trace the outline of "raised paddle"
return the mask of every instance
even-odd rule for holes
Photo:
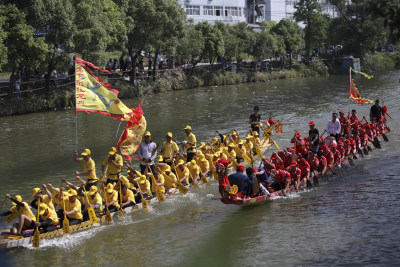
[[[152,183],[154,184],[156,195],[158,202],[161,203],[165,201],[165,199],[160,187],[156,184],[156,181],[153,173],[151,169],[152,168],[148,168],[150,171],[151,176],[152,174],[151,180],[152,178]]]
[[[178,189],[182,194],[186,194],[188,192],[188,188],[185,187],[180,181],[178,177],[177,178],[177,182],[175,184]],[[174,169],[177,176],[177,172],[175,163],[173,161]]]
[[[37,204],[38,205],[38,209],[36,219],[36,228],[34,234],[32,238],[32,247],[39,248],[40,246],[40,233],[38,229],[38,224],[37,224],[39,221],[40,203],[40,197]]]
[[[104,195],[105,205],[106,211],[105,216],[105,220],[107,223],[111,223],[112,221],[111,215],[108,208],[107,197],[104,184],[103,185],[103,189]]]
[[[62,194],[63,202],[64,219],[63,222],[63,233],[68,234],[70,234],[71,230],[70,228],[69,221],[67,218],[66,214],[65,213],[65,197],[63,193],[63,191],[61,188],[60,193]]]
[[[94,208],[90,205],[87,192],[85,188],[85,185],[83,185],[83,189],[85,194],[85,198],[87,203],[88,209],[87,207],[89,217],[91,224],[93,224],[99,222],[99,221],[96,215]]]

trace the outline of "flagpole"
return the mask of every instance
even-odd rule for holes
[[[349,109],[348,116],[350,116],[351,110],[351,106],[350,108],[351,102],[350,95],[352,83],[351,71],[351,67],[350,65],[349,71],[349,75],[350,81],[349,86],[350,90],[349,88],[349,94],[348,105]]]
[[[75,66],[74,64],[75,72],[74,71],[75,75],[74,77],[75,83],[75,151],[78,151],[77,146],[78,148],[78,134],[77,127],[78,129],[77,110],[77,106],[76,89],[76,54],[75,57]],[[77,166],[78,162],[76,160],[75,162],[75,170],[74,177],[75,175],[77,170]]]

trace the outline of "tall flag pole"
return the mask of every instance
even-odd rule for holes
[[[350,67],[350,87],[349,98],[351,98],[357,102],[358,104],[367,103],[373,103],[373,101],[368,99],[361,98],[361,96],[357,88],[356,87],[356,83],[355,85],[354,81],[351,76],[351,71],[358,73],[369,79],[370,79],[374,76],[371,76],[365,73],[358,71],[356,71]]]

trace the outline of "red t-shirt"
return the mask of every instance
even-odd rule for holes
[[[324,151],[323,155],[326,159],[329,166],[330,165],[334,162],[334,156],[332,152],[333,151]]]
[[[352,114],[350,117],[350,123],[353,124],[353,123],[355,124],[351,126],[352,129],[356,131],[358,130],[359,126],[359,119],[357,115],[353,116]],[[357,123],[354,123],[355,122]]]
[[[341,123],[341,127],[344,129],[344,133],[348,133],[349,131],[349,121],[347,117],[342,117],[344,118],[339,118],[339,122]],[[346,126],[343,126],[344,125]]]
[[[340,152],[338,151],[340,150],[336,150],[336,152],[333,152],[334,156],[334,162],[338,164],[338,162],[339,164],[342,156]]]
[[[307,173],[311,172],[310,171],[310,164],[307,162],[303,162],[300,164],[301,176],[302,178],[306,177]]]
[[[319,166],[321,169],[327,166],[327,159],[323,156],[322,156],[318,159],[319,161]]]
[[[285,153],[284,156],[283,160],[284,164],[285,169],[286,168],[291,165],[292,159],[292,154],[290,153]]]
[[[295,147],[296,145],[296,153],[299,154],[303,154],[307,153],[307,149],[305,145],[305,142],[303,138],[297,138],[301,141],[300,142],[296,142]]]
[[[289,183],[289,185],[291,181],[291,177],[289,172],[285,170],[277,170],[276,175],[276,177],[280,184],[284,184]]]
[[[319,161],[317,157],[313,156],[315,157],[312,159],[309,157],[308,161],[310,168],[311,171],[313,171],[317,169],[319,165]]]
[[[297,167],[293,170],[293,168],[291,167],[289,167],[289,171],[291,178],[292,179],[297,180],[301,178],[301,174],[302,174],[301,170]]]

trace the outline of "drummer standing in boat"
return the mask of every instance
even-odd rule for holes
[[[382,108],[379,104],[379,100],[376,100],[374,105],[371,107],[370,112],[370,121],[375,123],[379,122],[379,121],[382,116]]]
[[[154,161],[157,156],[157,146],[151,139],[151,133],[147,130],[144,135],[144,140],[141,144],[138,151],[138,156],[141,160],[140,166],[141,172],[141,174],[144,174],[147,167],[151,169],[152,172],[156,171],[155,170],[154,165]]]
[[[81,153],[82,157],[83,158],[78,158],[78,153],[79,152],[75,151],[75,161],[83,164],[83,167],[84,171],[82,172],[76,171],[76,176],[85,176],[86,178],[86,190],[89,190],[92,185],[97,186],[97,182],[98,180],[96,176],[96,174],[95,163],[91,157],[91,151],[87,148]]]
[[[339,137],[341,129],[340,121],[337,119],[338,115],[335,111],[332,115],[332,120],[329,121],[327,126],[326,131],[329,135],[330,136],[334,137],[336,140],[337,142],[339,139]]]
[[[254,108],[254,113],[250,115],[250,120],[249,122],[251,125],[252,132],[256,131],[259,135],[260,133],[260,126],[261,116],[259,114],[259,108],[260,107],[256,106]]]

